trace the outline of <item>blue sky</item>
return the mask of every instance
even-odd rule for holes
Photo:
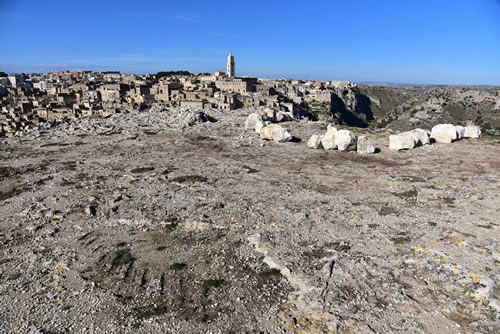
[[[236,62],[236,75],[268,77],[289,77],[309,79],[418,83],[469,84],[500,85],[500,0],[432,0],[284,1],[245,1],[136,1],[0,0],[0,71],[13,72],[38,72],[62,69],[115,70],[136,73],[154,73],[164,70],[189,70],[193,72],[212,72],[225,68],[227,54],[232,49]]]

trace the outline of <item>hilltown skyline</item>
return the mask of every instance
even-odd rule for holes
[[[212,4],[195,1],[176,3],[151,2],[146,7],[141,4],[109,1],[105,3],[89,1],[84,4],[27,1],[19,2],[1,2],[0,7],[0,31],[9,31],[0,35],[0,42],[7,47],[0,58],[0,71],[24,73],[43,72],[65,69],[73,70],[116,71],[128,73],[155,73],[168,70],[187,70],[194,73],[214,72],[225,67],[221,60],[232,49],[239,60],[239,74],[265,78],[290,78],[324,80],[346,80],[358,82],[383,82],[429,84],[500,85],[500,67],[500,6],[497,0],[487,0],[478,2],[462,1],[421,1],[414,3],[387,0],[382,2],[365,2],[349,3],[316,1],[308,5],[299,7],[281,2],[230,3],[223,1]],[[51,24],[39,24],[40,17]]]

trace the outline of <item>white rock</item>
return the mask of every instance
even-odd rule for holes
[[[338,130],[335,134],[335,138],[334,145],[337,146],[337,150],[343,151],[356,150],[356,136],[351,131],[347,130]]]
[[[465,128],[462,126],[455,126],[455,129],[457,133],[457,140],[460,140],[464,138]]]
[[[323,148],[327,150],[333,149],[337,149],[337,147],[335,144],[335,134],[337,133],[337,129],[334,127],[329,125],[326,133],[321,139],[321,143]]]
[[[436,139],[434,140],[438,143],[450,143],[455,140],[457,140],[457,132],[455,126],[451,124],[441,124],[434,126],[431,131],[431,138]]]
[[[288,131],[279,125],[275,124],[271,124],[261,129],[260,136],[261,138],[271,140],[271,139],[275,141],[276,142],[285,142],[289,141],[293,138],[292,137]]]
[[[257,121],[256,121],[254,130],[255,130],[256,133],[260,133],[260,132],[265,125],[265,123],[263,121],[259,120]]]
[[[267,121],[268,120],[275,121],[276,119],[276,110],[272,109],[270,109],[266,110]]]
[[[416,134],[412,132],[406,132],[396,135],[390,135],[389,140],[389,148],[393,150],[398,150],[413,149],[416,145],[418,140]]]
[[[375,147],[371,141],[365,136],[359,136],[357,139],[357,152],[361,154],[371,154],[375,153]]]
[[[280,111],[276,114],[276,118],[275,118],[277,122],[281,122],[290,121],[293,119],[293,115],[291,113],[287,112],[284,112]]]
[[[255,129],[258,122],[259,122],[263,124],[263,120],[260,114],[256,113],[253,113],[249,115],[245,121],[245,125],[244,123],[245,129]]]
[[[413,132],[416,137],[416,145],[423,145],[421,146],[428,145],[430,142],[429,135],[428,131],[421,129],[418,128],[409,132]]]
[[[315,149],[318,149],[322,147],[322,145],[321,141],[323,137],[324,136],[312,135],[308,142],[307,143],[307,147]]]
[[[464,137],[467,138],[479,138],[481,135],[481,130],[479,126],[473,125],[468,125],[470,126],[466,126],[464,130]]]

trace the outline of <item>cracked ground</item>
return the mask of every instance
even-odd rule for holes
[[[209,333],[486,333],[499,331],[500,291],[498,284],[500,268],[499,239],[500,145],[492,138],[428,146],[404,152],[388,151],[388,132],[369,133],[382,152],[366,156],[355,153],[307,149],[305,142],[313,134],[323,134],[326,126],[319,122],[287,122],[282,124],[301,140],[282,144],[261,141],[255,133],[242,129],[246,114],[213,112],[216,123],[200,123],[181,130],[145,122],[142,114],[121,115],[120,128],[103,134],[82,131],[72,133],[56,127],[35,140],[9,139],[0,149],[0,332],[67,333],[136,332]]]

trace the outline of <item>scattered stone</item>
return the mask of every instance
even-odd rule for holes
[[[434,126],[431,131],[431,138],[436,139],[434,140],[438,143],[450,143],[456,140],[457,140],[457,131],[454,125],[450,124],[439,124],[435,126]]]
[[[291,113],[279,111],[276,115],[275,119],[277,123],[278,122],[283,122],[290,121],[293,119],[293,115]]]
[[[272,121],[270,122],[276,121],[276,110],[268,108],[268,109],[264,110],[266,111],[265,117],[266,115],[266,120]]]
[[[264,125],[263,124],[263,121],[262,116],[258,113],[252,113],[246,118],[244,126],[246,130],[247,129],[251,129],[256,130],[257,126],[260,124]]]
[[[336,148],[340,151],[351,151],[356,150],[356,141],[357,143],[356,137],[353,132],[352,132],[348,130],[340,130],[335,133],[335,136],[334,145],[338,147]]]
[[[392,150],[405,150],[412,149],[416,146],[417,140],[415,133],[409,132],[405,132],[397,135],[390,135],[389,140],[389,148]]]
[[[329,150],[333,149],[337,149],[337,145],[335,143],[335,136],[337,132],[337,128],[334,127],[329,125],[326,133],[321,139],[321,143],[324,149]]]
[[[357,139],[357,152],[360,154],[371,154],[375,153],[375,147],[371,141],[365,136],[359,136]]]
[[[314,135],[313,134],[307,143],[307,147],[315,149],[318,149],[322,147],[322,140],[323,136]]]
[[[94,205],[90,205],[85,208],[85,213],[88,217],[89,216],[95,217],[96,215],[96,207]]]
[[[479,126],[475,125],[469,125],[465,127],[464,132],[464,138],[479,138],[481,135],[481,130]]]
[[[262,128],[266,126],[266,123],[262,121],[258,121],[255,124],[255,126],[254,131],[257,133],[261,133],[259,132],[263,129]]]
[[[427,145],[430,144],[429,133],[428,131],[421,129],[418,128],[409,132],[413,132],[415,137],[416,137],[416,145],[421,146]]]
[[[460,140],[464,138],[465,128],[462,126],[455,126],[455,129],[457,133],[457,140]]]
[[[260,135],[262,139],[274,140],[276,142],[285,142],[289,141],[293,138],[292,137],[288,131],[279,125],[275,124],[272,124],[265,127],[261,130]]]

